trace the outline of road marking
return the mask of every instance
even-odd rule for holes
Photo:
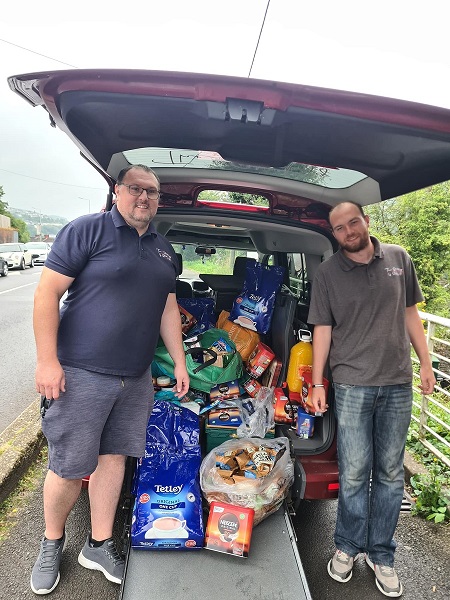
[[[15,287],[8,290],[7,290],[0,292],[0,295],[3,294],[13,291],[30,286],[31,285],[36,285],[37,282],[34,282],[20,286]]]

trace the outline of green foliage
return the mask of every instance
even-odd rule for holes
[[[8,205],[6,202],[2,201],[2,198],[4,194],[4,191],[2,186],[0,186],[0,214],[5,215],[8,207]]]
[[[30,239],[30,235],[26,223],[22,220],[12,216],[9,214],[6,216],[10,216],[11,222],[11,227],[18,230],[18,241],[24,243],[28,242]]]
[[[412,509],[413,514],[421,516],[436,523],[441,523],[445,521],[450,521],[450,507],[449,509],[450,499],[444,494],[443,487],[443,477],[440,473],[436,463],[435,463],[426,475],[416,475],[412,477],[410,481],[415,498],[415,503]]]
[[[1,214],[10,218],[11,222],[11,227],[18,230],[18,241],[24,243],[30,241],[30,236],[28,232],[26,223],[23,220],[15,218],[12,214],[8,212],[8,204],[1,200],[4,194],[3,186],[0,186],[0,215]]]
[[[263,196],[253,194],[234,192],[230,192],[230,200],[233,202],[244,204],[263,206],[269,206],[268,199]]]
[[[202,200],[222,202],[229,202],[230,200],[228,192],[219,190],[202,190],[198,196],[198,199]]]
[[[269,204],[268,199],[263,196],[254,194],[237,192],[230,192],[218,190],[203,190],[198,196],[200,200],[204,200],[222,202],[240,203],[250,205],[268,206]]]
[[[365,210],[370,217],[371,232],[384,242],[399,244],[407,250],[413,259],[426,303],[426,311],[446,317],[450,316],[450,289],[448,285],[450,270],[450,181],[369,207]]]

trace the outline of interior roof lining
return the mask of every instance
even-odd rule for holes
[[[270,254],[277,251],[282,252],[304,252],[309,254],[322,256],[333,249],[333,242],[323,233],[298,226],[289,226],[279,223],[248,220],[244,218],[238,218],[235,224],[240,227],[245,227],[248,233],[241,235],[241,239],[250,238],[256,250],[264,254]],[[166,235],[170,241],[170,232],[172,228],[177,235],[181,235],[183,228],[179,222],[187,223],[191,221],[192,225],[186,235],[186,239],[194,239],[194,224],[205,225],[211,222],[211,215],[205,216],[196,214],[191,216],[182,213],[178,218],[171,213],[169,221],[163,212],[158,212],[154,219],[155,224],[159,232]],[[218,224],[230,225],[230,217],[218,217],[213,220]],[[215,235],[207,237],[203,234],[199,239],[216,239],[216,245],[221,246]],[[239,236],[232,236],[239,242]],[[247,242],[241,245],[247,247]],[[202,226],[200,233],[205,230]]]

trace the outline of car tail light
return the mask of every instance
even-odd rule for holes
[[[339,483],[332,483],[328,484],[328,491],[335,491],[339,490]]]

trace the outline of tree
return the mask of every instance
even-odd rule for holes
[[[2,200],[4,193],[3,187],[0,185],[0,214],[9,217],[11,221],[11,227],[18,230],[19,241],[24,243],[30,240],[30,236],[27,227],[26,223],[22,220],[16,218],[8,212],[8,204]]]
[[[387,201],[367,208],[366,212],[370,217],[371,230],[382,242],[396,243],[404,247],[413,259],[425,299],[428,311],[446,317],[450,316],[450,290],[449,286],[450,262],[450,181],[438,185],[411,193],[396,199]]]
[[[268,206],[269,204],[268,200],[266,197],[254,194],[248,193],[234,192],[230,192],[230,200],[233,202],[244,204],[263,206]]]

